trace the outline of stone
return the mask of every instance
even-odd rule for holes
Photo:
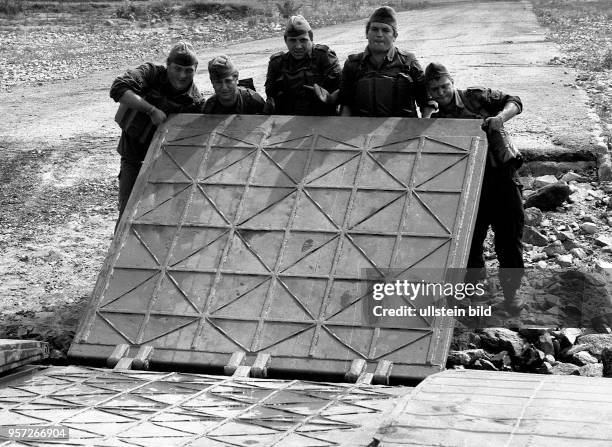
[[[529,197],[527,199],[524,204],[525,208],[535,207],[543,211],[550,211],[554,210],[564,202],[570,196],[570,189],[568,185],[560,183],[545,186],[537,190]]]
[[[546,355],[554,355],[554,348],[552,336],[548,332],[539,336],[537,343],[538,348]]]
[[[603,377],[603,364],[599,363],[589,363],[579,368],[578,372],[580,376],[591,377]]]
[[[543,175],[545,176],[540,176],[535,178],[533,183],[536,189],[537,188],[542,188],[542,187],[550,185],[555,184],[558,182],[557,178],[553,175]]]
[[[471,360],[469,355],[462,351],[453,351],[451,350],[447,358],[447,363],[451,365],[462,365],[466,366],[470,364],[470,360]]]
[[[510,355],[521,356],[525,349],[525,341],[518,333],[506,328],[486,328],[484,329],[480,329],[479,333],[481,340],[483,346],[494,352],[499,352],[505,350],[509,352]]]
[[[541,365],[544,360],[545,356],[544,352],[532,346],[526,348],[521,357],[525,365],[531,368],[537,367]]]
[[[603,349],[607,348],[612,350],[612,334],[590,334],[586,335],[583,335],[577,338],[577,343],[585,347],[583,350],[587,350],[592,354],[597,357],[601,356]]]
[[[573,346],[577,338],[583,334],[582,329],[576,328],[565,328],[560,331],[559,338],[561,342],[563,347],[569,346]]]
[[[556,260],[559,265],[563,267],[567,267],[571,266],[573,262],[573,258],[571,254],[567,254],[565,255],[557,255],[557,259]]]
[[[548,238],[544,235],[531,226],[525,226],[523,234],[523,242],[533,245],[542,247],[548,245]]]
[[[612,263],[605,261],[601,259],[596,259],[595,262],[595,268],[601,272],[604,273],[612,274]]]
[[[608,235],[601,235],[597,237],[594,240],[597,245],[604,247],[608,246],[612,246],[612,236]]]
[[[543,252],[531,252],[530,254],[530,258],[531,262],[535,262],[545,260],[549,257]]]
[[[560,182],[561,181],[568,183],[572,181],[576,181],[583,178],[582,176],[572,171],[570,171],[566,173],[560,178]]]
[[[596,358],[587,351],[581,351],[572,355],[572,363],[574,363],[580,366],[582,366],[591,363],[598,363],[598,359]]]
[[[543,219],[543,214],[541,210],[534,207],[524,209],[525,218],[524,223],[529,226],[538,227],[541,223]]]
[[[591,222],[584,222],[584,223],[580,225],[580,229],[584,232],[588,234],[595,234],[597,231],[597,226],[595,223]]]
[[[587,256],[584,250],[580,248],[576,247],[571,249],[570,250],[570,254],[576,258],[579,259],[583,259]]]
[[[578,375],[580,367],[574,364],[570,363],[559,362],[552,367],[552,374],[559,375]]]
[[[541,260],[540,262],[539,260],[537,264],[538,268],[543,269],[543,270],[548,268],[548,263],[547,265],[546,261]]]
[[[612,378],[612,349],[608,348],[604,348],[602,351],[601,355],[602,365],[603,365],[603,369],[602,373],[603,377],[608,377]]]
[[[541,366],[534,370],[535,373],[540,374],[553,374],[553,366],[548,362],[544,361]]]
[[[529,341],[533,342],[538,340],[540,336],[548,333],[548,329],[545,327],[523,327],[518,330],[519,334]]]
[[[495,371],[499,371],[499,370],[493,363],[488,360],[484,359],[481,359],[477,361],[479,361],[483,370]]]
[[[544,254],[545,252],[548,257],[553,257],[556,255],[561,254],[565,254],[566,252],[565,248],[561,242],[559,241],[555,241],[550,244],[544,248]]]
[[[553,355],[547,354],[545,357],[545,361],[554,366],[554,365],[558,363]]]

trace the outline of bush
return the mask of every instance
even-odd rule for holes
[[[24,11],[24,7],[23,0],[0,0],[0,13],[10,16],[13,16]]]
[[[286,0],[283,4],[277,3],[276,5],[281,16],[286,19],[296,14],[302,7],[302,5],[296,5],[295,0]]]

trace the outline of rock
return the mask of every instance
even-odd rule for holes
[[[559,265],[563,267],[568,267],[572,265],[573,259],[573,258],[571,254],[567,254],[565,255],[557,255],[557,259],[556,260]]]
[[[557,255],[564,254],[566,253],[565,247],[563,245],[560,241],[555,241],[544,248],[544,253],[546,253],[548,257],[553,257]]]
[[[612,246],[612,236],[608,235],[601,235],[596,238],[595,239],[595,243],[598,245],[603,247],[608,246]]]
[[[526,348],[521,357],[525,365],[531,368],[537,367],[541,365],[544,360],[545,356],[544,352],[532,346]]]
[[[546,355],[554,355],[554,349],[553,340],[550,334],[546,333],[539,336],[537,344],[538,348]]]
[[[524,224],[529,226],[538,227],[541,223],[543,219],[543,214],[541,210],[534,207],[524,209],[525,219]]]
[[[545,260],[549,257],[543,252],[531,252],[530,254],[530,258],[531,262],[535,262],[543,260]]]
[[[574,364],[570,363],[559,362],[552,367],[552,374],[559,375],[578,375],[580,367]]]
[[[560,182],[561,181],[568,183],[571,181],[576,181],[583,178],[582,176],[572,171],[566,173],[560,178]]]
[[[582,330],[578,328],[565,328],[560,331],[559,338],[561,342],[563,347],[569,346],[573,346],[577,338],[583,334]]]
[[[548,354],[548,355],[545,356],[545,362],[547,362],[552,365],[554,365],[558,363],[553,355]]]
[[[589,222],[584,222],[584,223],[580,225],[580,229],[584,232],[588,234],[595,234],[597,231],[597,226],[595,223]]]
[[[521,356],[525,349],[525,341],[518,333],[506,328],[486,328],[479,331],[481,339],[482,345],[494,352],[499,352],[504,350],[508,351],[511,355]]]
[[[589,334],[587,335],[583,335],[577,338],[577,343],[578,343],[586,348],[582,350],[587,350],[592,354],[597,357],[601,356],[603,349],[607,348],[612,350],[612,334]]]
[[[603,371],[602,373],[604,377],[608,377],[612,378],[612,349],[608,348],[605,348],[602,350],[601,357],[603,367]]]
[[[603,365],[600,363],[589,363],[579,368],[578,372],[580,376],[591,377],[603,377]]]
[[[533,177],[529,176],[521,176],[520,178],[519,176],[519,181],[525,190],[533,189],[534,181]]]
[[[510,356],[507,351],[501,351],[491,357],[491,361],[499,363],[503,366],[508,366],[508,367],[512,366],[512,361]]]
[[[579,249],[578,247],[570,249],[570,254],[579,259],[583,259],[587,256],[584,250],[580,248]]]
[[[548,267],[548,263],[547,265],[546,261],[540,260],[542,261],[538,261],[537,266],[541,269],[547,269]]]
[[[597,358],[596,358],[587,351],[581,351],[572,355],[572,363],[574,363],[581,366],[591,363],[598,363],[598,362]]]
[[[531,226],[526,225],[524,228],[523,238],[523,242],[533,245],[542,247],[547,245],[548,241],[547,237],[541,233]]]
[[[595,262],[595,268],[601,272],[605,273],[610,272],[612,272],[612,263],[605,261],[601,259],[596,259]]]
[[[480,360],[475,361],[480,363],[481,369],[485,370],[494,371],[499,371],[499,369],[491,362],[485,359],[480,359]]]
[[[108,19],[104,20],[103,24],[107,26],[114,26],[115,24],[112,20]]]
[[[466,366],[469,365],[471,360],[469,355],[462,351],[453,351],[451,350],[447,358],[447,363],[451,365],[462,365]]]
[[[554,210],[564,202],[570,196],[570,189],[568,185],[560,183],[549,185],[539,189],[532,194],[525,202],[525,208],[535,207],[543,211],[550,211]]]
[[[533,342],[538,340],[540,336],[548,333],[548,329],[544,327],[524,327],[519,329],[519,334],[529,341]]]
[[[543,175],[545,176],[540,176],[535,178],[533,183],[534,183],[535,188],[542,188],[542,187],[550,185],[555,184],[558,182],[557,178],[553,175]]]
[[[535,373],[540,374],[553,374],[554,368],[553,370],[553,366],[549,363],[550,362],[544,361],[541,366],[534,370]]]

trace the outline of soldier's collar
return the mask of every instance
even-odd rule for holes
[[[385,57],[389,62],[393,61],[394,57],[395,57],[396,49],[394,45],[392,45]],[[372,54],[370,50],[369,51],[369,46],[366,46],[366,48],[364,52],[363,56],[364,60]]]
[[[455,102],[455,106],[462,109],[466,107],[465,106],[459,94],[457,89],[455,88],[454,92]]]

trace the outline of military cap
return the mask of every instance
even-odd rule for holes
[[[312,30],[307,20],[301,15],[297,15],[290,17],[286,26],[284,37],[296,37],[301,35],[307,32],[312,40]]]
[[[197,66],[198,62],[197,56],[193,47],[190,43],[184,42],[179,42],[174,45],[171,49],[167,59],[167,64],[174,63],[184,66],[188,66],[195,65]]]
[[[367,23],[366,28],[366,34],[369,30],[370,26],[373,22],[379,23],[383,23],[391,26],[397,35],[397,18],[395,10],[391,7],[387,6],[383,6],[376,9],[370,17]]]
[[[433,62],[428,64],[425,70],[425,78],[426,82],[444,77],[452,78],[450,74],[446,67],[440,63]]]
[[[233,76],[238,76],[238,71],[228,56],[224,55],[220,55],[215,57],[209,61],[208,66],[209,75],[211,79],[222,79],[226,77]]]

